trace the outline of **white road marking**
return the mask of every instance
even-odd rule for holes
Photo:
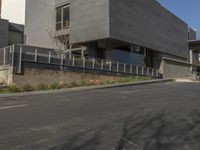
[[[24,105],[20,105],[10,106],[4,107],[0,107],[0,110],[9,109],[22,107],[26,107],[27,105],[25,103]]]
[[[141,90],[137,90],[133,91],[122,91],[123,95],[124,94],[137,93],[143,91]]]

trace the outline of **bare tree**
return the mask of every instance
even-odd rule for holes
[[[64,53],[70,53],[70,49],[71,45],[69,41],[69,34],[65,34],[64,31],[65,30],[55,31],[54,28],[50,28],[48,29],[47,30],[47,31],[49,35],[49,36],[52,40],[54,45],[54,48],[58,55],[60,56]]]
[[[72,51],[81,51],[81,56],[84,57],[84,52],[86,49],[86,47],[82,46],[78,46],[78,47],[76,46],[72,43],[70,43],[70,37],[74,36],[71,34],[73,33],[67,33],[65,29],[63,30],[55,31],[55,29],[54,28],[50,28],[48,29],[47,30],[47,31],[50,37],[54,43],[55,50],[60,57],[64,53],[68,54],[68,55],[71,59],[72,55]]]

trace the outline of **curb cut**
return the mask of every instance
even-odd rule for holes
[[[52,94],[62,93],[66,92],[81,91],[87,90],[100,89],[112,88],[121,87],[129,86],[140,85],[150,84],[157,83],[172,82],[175,80],[171,79],[157,79],[155,80],[139,81],[138,82],[128,83],[120,83],[109,85],[92,86],[79,87],[71,88],[62,89],[54,90],[37,91],[28,92],[16,93],[14,93],[0,94],[0,98],[13,97],[18,96],[16,97],[21,96],[30,96],[35,95]]]

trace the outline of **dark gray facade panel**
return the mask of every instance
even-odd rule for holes
[[[55,28],[55,0],[26,0],[25,20],[25,28],[26,44],[31,45],[40,46],[42,47],[53,48],[55,44],[53,40],[53,35]]]
[[[191,28],[189,28],[189,40],[196,40],[197,38],[197,34],[195,30]]]
[[[23,42],[23,33],[11,31],[9,31],[8,41],[8,45],[18,44],[22,44]]]
[[[188,42],[187,44],[188,36],[188,25],[164,8],[157,2],[154,0],[110,0],[110,38],[135,44],[166,53],[182,57],[187,58],[188,52]]]
[[[0,48],[8,46],[8,34],[9,24],[8,20],[0,19]]]
[[[70,42],[73,43],[77,43],[86,42],[109,37],[109,0],[71,0],[70,5]]]

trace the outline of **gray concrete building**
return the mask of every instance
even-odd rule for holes
[[[19,44],[23,44],[24,42],[24,26],[22,25],[17,24],[13,23],[11,23],[7,20],[3,19],[0,19],[0,48],[10,46],[8,45]]]
[[[63,46],[61,47],[76,54],[81,54],[77,51],[73,51],[80,47],[81,53],[84,49],[84,55],[94,57],[146,66],[150,67],[159,68],[163,57],[167,57],[184,61],[189,60],[189,49],[188,40],[196,40],[196,35],[195,31],[189,28],[187,24],[162,6],[155,0],[84,0],[26,0],[26,11],[25,26],[26,44],[50,48],[58,48],[58,44]]]

